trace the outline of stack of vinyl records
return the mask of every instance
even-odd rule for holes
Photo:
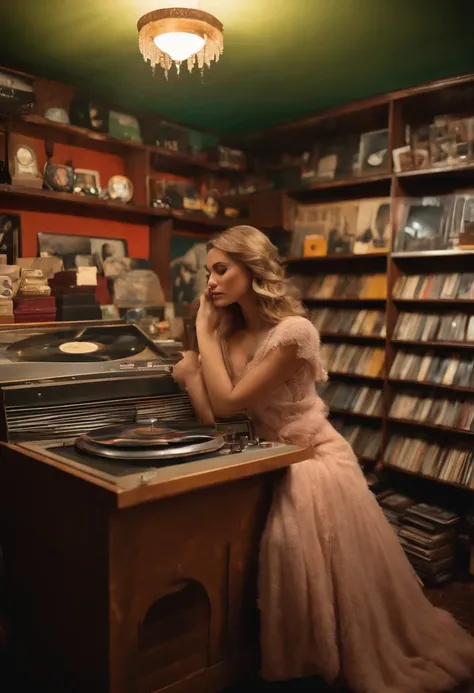
[[[460,518],[458,514],[424,503],[420,503],[407,508],[401,520],[401,524],[398,534],[400,542],[408,558],[416,572],[425,584],[441,584],[450,580],[453,574],[457,547],[458,530],[460,522]]]
[[[386,518],[398,536],[405,513],[408,509],[415,505],[415,501],[407,496],[394,492],[378,501]]]

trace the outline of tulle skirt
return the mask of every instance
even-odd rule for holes
[[[350,448],[327,422],[326,441],[315,447],[314,457],[291,467],[277,489],[261,544],[259,586],[259,603],[261,618],[262,678],[272,681],[319,675],[330,683],[342,678],[354,693],[441,693],[474,676],[474,639],[446,612],[435,607],[427,600],[394,532],[369,489]]]

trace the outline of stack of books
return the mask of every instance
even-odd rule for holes
[[[416,502],[407,496],[395,492],[378,500],[381,508],[390,524],[398,536],[400,543],[415,571],[423,582],[428,585],[439,585],[452,579],[456,556],[460,521],[460,515],[435,506]]]
[[[407,556],[415,570],[424,583],[436,585],[449,581],[452,577],[454,568],[460,519],[458,514],[427,504],[421,503],[409,507],[404,514],[398,536]]]

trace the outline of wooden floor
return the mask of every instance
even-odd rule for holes
[[[452,613],[459,622],[469,631],[474,635],[474,579],[467,579],[466,581],[460,582],[453,582],[442,588],[432,588],[425,591],[431,602],[436,606],[444,609]]]

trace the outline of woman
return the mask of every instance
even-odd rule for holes
[[[200,419],[209,424],[217,417],[228,418],[244,410],[250,413],[260,437],[313,448],[312,459],[292,466],[276,491],[261,545],[259,585],[261,624],[262,677],[273,681],[320,675],[330,683],[342,678],[355,693],[441,693],[474,675],[474,640],[445,612],[435,608],[427,601],[397,539],[369,489],[350,446],[327,421],[325,407],[315,392],[314,383],[327,378],[319,356],[319,337],[286,279],[276,249],[262,233],[251,227],[239,226],[223,232],[208,244],[208,289],[201,299],[196,325],[200,357],[188,352],[174,370],[174,378],[187,390]]]

